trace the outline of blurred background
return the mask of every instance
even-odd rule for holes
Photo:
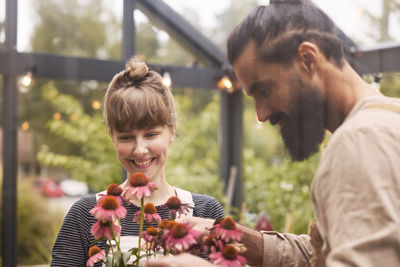
[[[21,78],[19,87],[18,136],[19,173],[18,178],[18,262],[20,266],[33,265],[48,265],[52,245],[67,210],[79,197],[106,189],[109,183],[121,183],[121,169],[102,119],[102,103],[107,84],[94,81],[85,81],[37,79],[29,75]],[[255,112],[251,100],[245,96],[243,118],[243,204],[240,210],[224,206],[236,219],[247,226],[296,233],[306,233],[313,212],[310,198],[310,186],[320,153],[304,162],[292,163],[285,152],[278,128],[257,123]],[[19,0],[18,35],[18,51],[118,60],[122,57],[122,0]],[[215,196],[222,203],[227,203],[224,187],[219,177],[219,91],[174,87],[173,82],[171,88],[176,101],[178,116],[178,128],[176,140],[170,149],[167,167],[167,178],[171,184],[196,192]],[[337,24],[345,34],[361,47],[373,47],[387,42],[400,41],[400,0],[340,0],[332,1],[314,0]],[[200,1],[182,0],[164,0],[168,4],[223,51],[228,34],[246,13],[257,5],[269,1],[243,0],[204,0]],[[151,22],[145,15],[135,10],[137,56],[148,63],[191,66],[204,64],[201,59],[188,51],[164,31]],[[400,97],[400,73],[384,73],[377,85],[384,95]],[[0,0],[0,49],[5,39],[4,28],[5,0]],[[0,74],[0,106],[2,106],[2,78]],[[366,75],[365,79],[373,83],[374,77]]]

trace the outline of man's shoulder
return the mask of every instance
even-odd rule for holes
[[[332,140],[344,138],[346,136],[354,136],[358,134],[365,134],[373,132],[379,134],[396,133],[400,135],[400,98],[380,97],[382,98],[374,98],[369,101],[364,101],[360,107],[333,133]]]

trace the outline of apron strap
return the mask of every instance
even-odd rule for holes
[[[177,196],[181,201],[183,204],[187,204],[189,208],[188,213],[185,215],[191,217],[193,216],[193,212],[195,205],[193,201],[192,193],[188,191],[175,187],[175,189]],[[177,216],[178,218],[178,213]]]

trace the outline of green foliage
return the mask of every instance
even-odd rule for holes
[[[51,249],[56,237],[58,230],[61,225],[63,214],[49,210],[44,198],[36,191],[31,180],[27,179],[22,179],[18,181],[17,220],[17,263],[25,265],[46,264],[50,261],[50,255]],[[0,223],[2,223],[2,213],[0,213]],[[0,190],[0,202],[2,201],[1,192]]]
[[[293,162],[287,159],[278,165],[268,165],[263,158],[256,157],[252,149],[248,148],[243,152],[244,162],[249,163],[244,166],[244,192],[251,192],[251,194],[244,194],[246,206],[249,207],[249,212],[258,214],[263,211],[268,213],[275,230],[283,232],[285,230],[295,233],[306,233],[308,228],[309,221],[313,216],[312,205],[310,197],[310,187],[312,179],[318,163],[319,155],[316,155],[303,162]],[[285,229],[287,216],[291,216],[293,224],[290,227]]]
[[[167,177],[170,183],[194,192],[206,194],[216,197],[219,201],[223,201],[223,185],[219,178],[219,163],[218,136],[217,129],[219,113],[219,104],[217,95],[198,113],[193,113],[193,102],[186,96],[177,96],[176,94],[175,99],[178,118],[178,124],[177,135],[175,139],[174,144],[170,147],[167,168]]]
[[[90,115],[84,112],[79,102],[71,96],[60,94],[51,83],[43,87],[43,97],[60,111],[63,117],[68,118],[75,115],[77,120],[63,119],[57,120],[53,118],[46,125],[51,133],[57,136],[64,145],[74,145],[80,148],[79,154],[71,155],[60,154],[43,144],[38,154],[39,161],[42,165],[60,167],[70,172],[73,178],[85,181],[93,191],[102,191],[111,183],[120,183],[121,168],[115,153],[113,144],[105,129],[101,114]],[[193,107],[190,99],[186,96],[177,96],[176,101],[179,123],[176,140],[169,150],[169,157],[167,167],[167,178],[171,184],[199,193],[208,193],[221,200],[223,195],[222,191],[223,187],[218,177],[218,154],[217,131],[219,109],[217,98],[207,105],[200,114],[195,114],[190,111]]]
[[[111,139],[108,135],[103,122],[102,114],[99,112],[92,115],[85,113],[81,105],[77,100],[70,96],[59,93],[55,87],[51,83],[43,86],[43,97],[55,107],[57,107],[62,116],[61,120],[51,119],[46,125],[51,133],[58,137],[63,144],[68,146],[74,145],[80,148],[76,155],[66,155],[53,152],[48,146],[43,145],[38,154],[38,160],[42,165],[51,166],[55,166],[63,168],[71,173],[73,178],[84,181],[88,184],[91,190],[98,191],[102,191],[111,183],[117,183],[121,181],[121,169],[118,162]]]
[[[385,73],[382,78],[380,90],[384,95],[392,97],[400,97],[400,73]]]

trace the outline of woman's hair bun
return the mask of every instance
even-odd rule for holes
[[[141,81],[147,77],[149,70],[147,65],[143,62],[139,61],[137,58],[133,57],[126,63],[125,72],[125,78],[131,82],[136,83]]]

